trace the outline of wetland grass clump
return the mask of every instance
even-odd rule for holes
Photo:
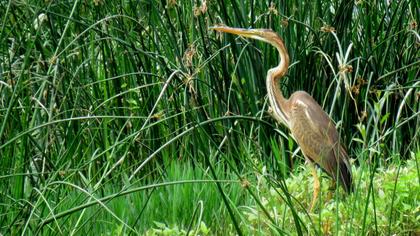
[[[418,215],[420,173],[419,64],[418,3],[414,1],[314,1],[310,3],[259,1],[153,1],[36,1],[0,1],[0,235],[144,234],[217,234],[226,230],[233,234],[343,234],[419,234]],[[267,45],[209,32],[208,27],[220,23],[238,27],[271,28],[284,38],[292,62],[281,88],[287,96],[297,90],[305,90],[314,97],[333,118],[354,164],[357,175],[355,193],[344,199],[339,190],[327,202],[325,180],[322,199],[313,213],[306,213],[307,198],[312,194],[308,187],[312,180],[303,166],[304,158],[285,127],[277,126],[268,113],[265,84],[266,71],[278,62],[277,52]]]

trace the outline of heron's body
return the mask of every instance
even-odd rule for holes
[[[330,175],[335,181],[339,180],[345,190],[349,193],[351,186],[351,176],[347,153],[340,143],[339,136],[334,123],[322,109],[320,106],[310,95],[303,91],[299,91],[292,94],[288,102],[290,105],[290,130],[305,156],[311,161],[316,163]],[[337,174],[339,175],[337,179]]]
[[[279,65],[271,69],[267,73],[266,83],[269,101],[272,109],[274,118],[288,127],[301,149],[304,155],[308,160],[317,164],[336,181],[340,183],[347,192],[352,191],[352,179],[350,163],[346,152],[340,141],[339,135],[334,123],[315,100],[307,93],[303,91],[298,91],[292,94],[289,99],[284,98],[279,85],[279,81],[287,72],[289,61],[289,57],[285,46],[282,39],[273,31],[265,29],[243,29],[221,26],[217,26],[212,28],[218,31],[235,34],[263,41],[272,44],[278,51],[281,59]],[[319,192],[319,182],[315,171],[312,172],[315,178],[314,187],[314,194],[311,206],[311,210]]]

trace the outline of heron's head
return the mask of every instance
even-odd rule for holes
[[[235,28],[224,26],[215,26],[209,28],[215,30],[221,32],[233,34],[262,41],[270,44],[275,47],[278,51],[280,56],[280,61],[278,66],[269,70],[267,74],[267,78],[271,81],[271,80],[278,79],[284,76],[287,72],[288,67],[289,63],[289,56],[286,48],[280,36],[275,32],[269,29],[253,29]]]
[[[272,44],[276,41],[279,37],[275,32],[269,29],[253,29],[235,28],[224,26],[215,26],[208,28],[214,30],[221,32],[233,34],[248,38],[250,38],[266,42]]]

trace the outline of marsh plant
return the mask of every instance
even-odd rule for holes
[[[392,1],[263,1],[234,0],[164,1],[79,1],[11,1],[0,1],[0,235],[7,235],[137,235],[215,235],[228,232],[233,235],[309,235],[419,235],[420,175],[419,112],[419,2],[410,0]],[[278,63],[278,53],[268,45],[210,31],[208,27],[217,24],[248,28],[271,28],[283,37],[291,58],[288,75],[282,80],[281,87],[286,96],[297,90],[305,90],[315,98],[333,119],[352,160],[356,191],[347,197],[341,190],[329,191],[326,175],[321,182],[321,198],[312,212],[307,211],[312,193],[312,181],[299,148],[285,127],[276,124],[269,113],[265,84],[266,71]]]

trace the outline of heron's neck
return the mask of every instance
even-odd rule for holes
[[[279,81],[287,72],[288,67],[289,63],[289,57],[286,49],[282,40],[280,38],[273,43],[273,44],[277,49],[279,53],[280,57],[280,62],[278,66],[269,70],[267,74],[266,83],[268,94],[270,104],[273,110],[274,117],[280,122],[284,123],[285,125],[289,126],[289,116],[287,112],[289,108],[288,100],[283,96],[279,82]]]

